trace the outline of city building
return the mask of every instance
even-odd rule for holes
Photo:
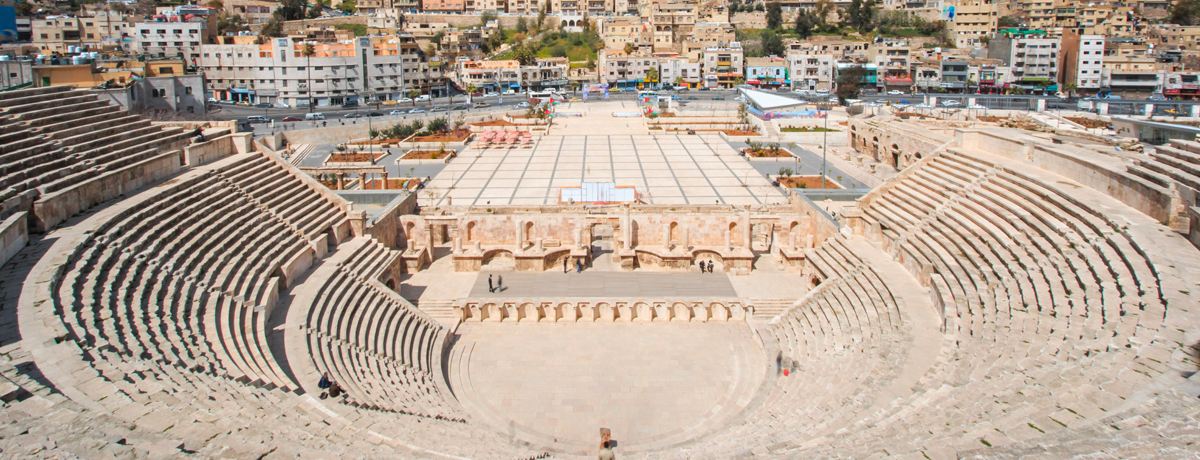
[[[216,37],[216,19],[210,20],[203,16],[189,15],[157,15],[154,21],[138,22],[133,25],[134,49],[137,53],[159,58],[180,57],[194,64],[201,55],[200,46],[209,42],[209,37]]]
[[[658,59],[653,57],[629,55],[618,49],[606,49],[599,52],[598,70],[600,83],[608,83],[610,88],[619,88],[625,90],[641,89],[657,84],[658,78],[649,78],[651,69],[658,73]]]
[[[1105,51],[1105,37],[1101,35],[1081,35],[1073,33],[1063,35],[1062,46],[1062,69],[1059,82],[1065,85],[1074,84],[1078,94],[1094,94],[1100,90],[1102,86],[1101,78]]]
[[[745,79],[747,84],[769,89],[773,89],[785,86],[790,87],[792,83],[789,72],[788,59],[781,57],[753,57],[745,59],[746,63]]]
[[[521,66],[519,62],[514,60],[480,61],[471,60],[459,62],[456,81],[465,90],[472,85],[486,92],[495,92],[522,87]]]
[[[225,9],[230,15],[239,15],[246,24],[260,24],[265,23],[271,20],[275,11],[279,8],[280,3],[260,0],[223,0]],[[363,1],[359,1],[358,7],[363,10]]]
[[[811,43],[793,43],[789,47],[787,58],[789,63],[792,89],[800,89],[813,91],[818,90],[833,90],[833,70],[836,60],[833,55],[821,53]]]
[[[743,51],[739,42],[732,42],[729,47],[713,47],[705,48],[703,55],[703,71],[705,82],[705,86],[710,87],[731,88],[744,80],[743,75]]]
[[[703,81],[700,61],[687,58],[686,56],[674,56],[659,58],[659,63],[662,83],[691,88],[696,88]]]
[[[1013,81],[1007,83],[1009,87],[1018,86],[1028,91],[1056,92],[1057,88],[1060,44],[1062,38],[1048,34],[1043,30],[1027,30],[1007,29],[991,39],[988,46],[988,58],[999,60],[1003,65],[1010,66]]]
[[[208,92],[218,99],[290,105],[294,107],[304,107],[310,104],[322,106],[372,99],[383,101],[404,98],[409,91],[416,90],[420,92],[445,91],[441,65],[422,62],[415,40],[410,35],[365,36],[343,41],[316,42],[298,37],[274,38],[259,45],[255,36],[222,36],[221,43],[201,46],[200,66],[207,76]],[[309,47],[313,50],[311,57],[304,51]]]
[[[967,49],[981,46],[984,37],[989,37],[997,31],[999,15],[999,7],[996,1],[990,0],[954,0],[945,2],[953,7],[954,12],[949,25],[952,29],[956,47]]]
[[[1163,91],[1166,78],[1166,72],[1156,58],[1149,56],[1105,56],[1102,66],[1101,86],[1112,94],[1117,94],[1127,98],[1144,98]]]

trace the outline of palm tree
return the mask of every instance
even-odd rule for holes
[[[624,47],[624,52],[628,55],[632,55],[635,50],[636,50],[636,46],[631,42],[627,42]]]
[[[1074,97],[1075,93],[1076,92],[1078,88],[1076,83],[1069,83],[1065,86],[1066,92],[1067,90],[1068,97]]]
[[[311,83],[311,58],[315,53],[315,46],[311,43],[305,43],[301,54],[306,58],[306,66],[307,78],[306,82],[309,113],[312,113],[314,103],[312,95],[313,93],[313,89]]]
[[[659,76],[657,68],[652,67],[646,71],[645,80],[652,85],[658,82]]]
[[[473,103],[473,95],[478,89],[477,85],[471,83],[465,88],[468,94],[468,104]]]
[[[414,89],[407,91],[407,96],[411,101],[414,108],[415,106],[415,99],[421,95],[421,91]]]

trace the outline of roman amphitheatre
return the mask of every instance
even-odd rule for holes
[[[647,118],[635,102],[564,103],[550,123],[505,115],[506,121],[471,119],[465,141],[439,145],[367,145],[367,162],[331,161],[331,145],[367,135],[341,126],[256,136],[219,124],[152,123],[79,89],[48,87],[0,92],[0,156],[4,169],[3,264],[0,347],[0,457],[595,459],[602,429],[610,430],[618,458],[1180,458],[1197,456],[1200,260],[1200,143],[1186,140],[1136,147],[1084,130],[1049,133],[986,120],[944,120],[833,109],[825,120],[751,120],[758,137],[798,155],[781,160],[741,154],[761,144],[727,128],[738,115],[731,104]],[[842,191],[780,188],[773,172],[794,166],[798,172],[816,168]],[[425,177],[397,177],[434,162],[441,168]],[[422,159],[397,159],[406,148],[432,150]],[[319,385],[323,374],[339,385],[336,396]],[[811,127],[826,121],[834,130],[813,134]],[[829,167],[813,162],[826,149]]]

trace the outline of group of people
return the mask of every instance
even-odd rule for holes
[[[580,259],[576,257],[575,262],[575,266],[577,273],[581,273],[583,267]],[[563,273],[568,273],[568,262],[571,257],[563,257]]]
[[[714,262],[711,260],[706,261],[708,262],[702,261],[697,262],[702,273],[714,273]]]
[[[318,388],[324,391],[319,395],[322,400],[328,397],[333,397],[335,398],[344,394],[344,391],[337,382],[329,378],[328,373],[324,372],[318,384]]]
[[[502,275],[496,275],[495,284],[493,284],[493,275],[489,275],[488,278],[489,292],[493,293],[497,291],[503,291],[502,282]]]

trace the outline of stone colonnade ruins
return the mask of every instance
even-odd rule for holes
[[[734,274],[747,274],[751,270],[757,253],[768,253],[777,261],[789,267],[801,268],[804,250],[816,244],[814,220],[819,218],[797,212],[794,205],[744,206],[701,206],[627,205],[610,206],[506,207],[435,208],[423,210],[422,214],[399,216],[407,246],[403,256],[411,273],[432,261],[433,247],[449,247],[456,272],[478,271],[487,267],[537,272],[561,267],[565,257],[572,269],[576,261],[586,264],[596,261],[598,248],[610,249],[615,266],[621,270],[644,268],[687,270],[699,262],[711,261],[722,270]]]

